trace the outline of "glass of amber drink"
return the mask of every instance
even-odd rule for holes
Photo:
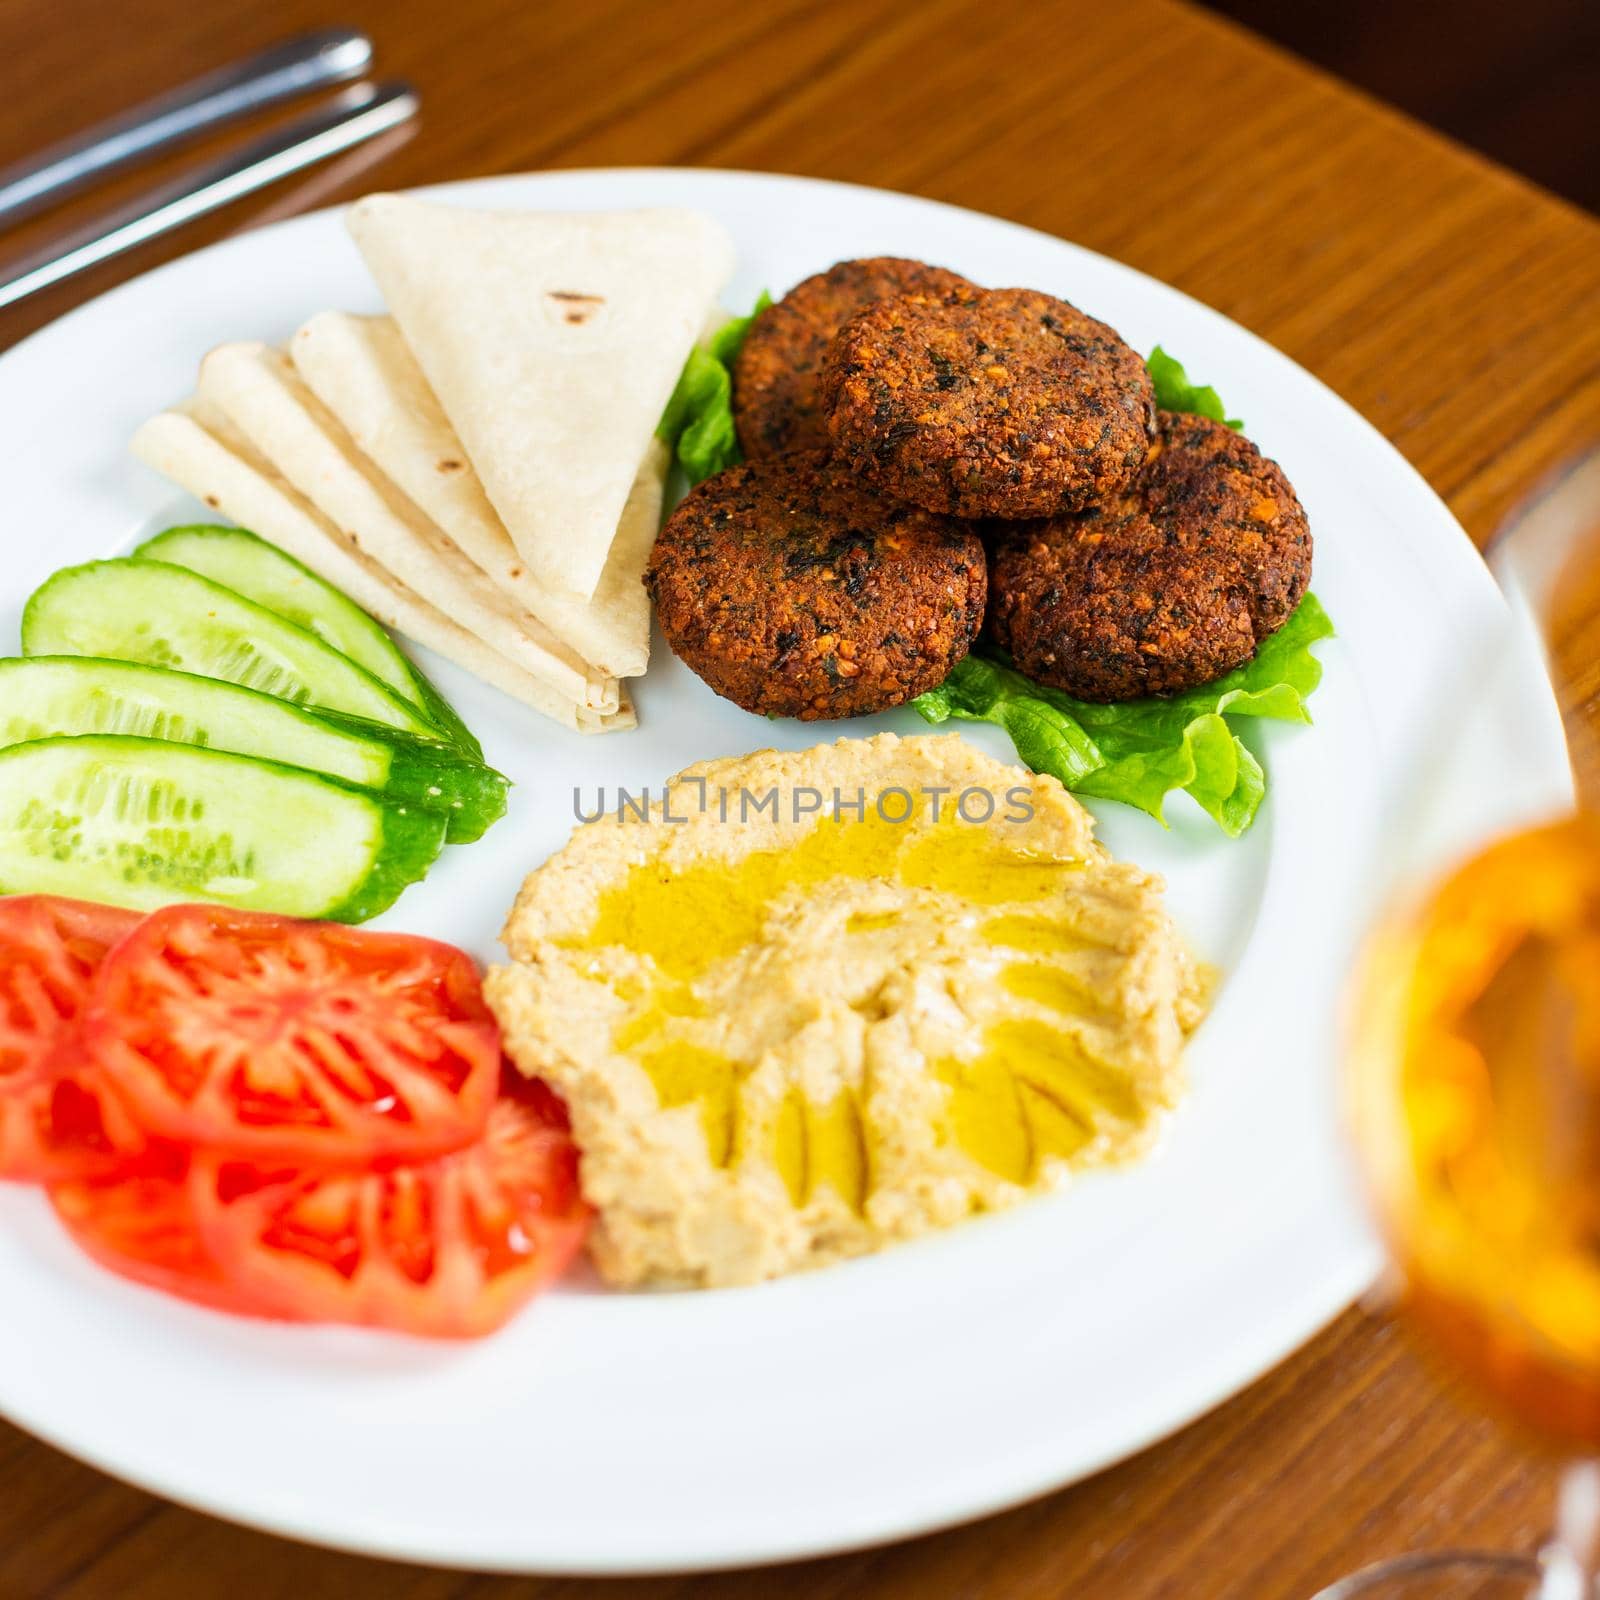
[[[1419,1553],[1394,1559],[1328,1588],[1317,1600],[1431,1600],[1448,1595],[1481,1599],[1600,1600],[1600,820],[1600,717],[1592,705],[1600,684],[1600,458],[1599,454],[1576,468],[1500,541],[1495,570],[1541,635],[1567,721],[1579,799],[1574,813],[1496,839],[1426,883],[1405,888],[1368,941],[1353,988],[1348,1077],[1352,1129],[1374,1209],[1395,1261],[1399,1311],[1422,1340],[1523,1433],[1570,1462],[1559,1499],[1554,1537],[1538,1557],[1484,1552]]]

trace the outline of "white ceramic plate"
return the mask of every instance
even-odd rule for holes
[[[1246,839],[1230,843],[1184,800],[1169,832],[1119,806],[1097,806],[1111,848],[1167,873],[1178,918],[1227,983],[1191,1054],[1194,1089],[1155,1160],[921,1244],[754,1290],[656,1296],[612,1294],[582,1282],[549,1295],[498,1338],[461,1349],[349,1331],[253,1324],[199,1311],[109,1277],[69,1246],[38,1193],[0,1191],[0,1411],[85,1460],[177,1500],[273,1530],[359,1550],[471,1567],[600,1573],[741,1564],[836,1550],[964,1520],[1087,1474],[1176,1428],[1263,1373],[1367,1284],[1377,1262],[1344,1179],[1334,1108],[1337,989],[1376,871],[1385,816],[1423,731],[1462,717],[1455,664],[1498,636],[1505,610],[1470,544],[1439,500],[1372,428],[1295,364],[1217,314],[1125,267],[1039,233],[923,200],[820,182],[724,172],[562,172],[451,186],[440,197],[485,206],[575,209],[687,204],[717,214],[736,236],[742,266],[726,300],[735,310],[843,257],[898,253],[944,263],[980,281],[1046,288],[1106,319],[1143,351],[1160,341],[1221,393],[1300,489],[1317,537],[1315,585],[1338,625],[1311,728],[1251,728],[1270,775],[1270,801]],[[229,338],[281,338],[319,309],[377,310],[377,298],[336,214],[318,214],[232,240],[148,275],[69,316],[1,359],[0,650],[13,648],[22,600],[49,572],[199,514],[125,454],[135,424],[189,390],[200,355]],[[495,955],[498,924],[524,874],[566,837],[575,786],[656,784],[691,759],[921,724],[911,712],[835,728],[766,722],[718,700],[663,650],[639,693],[640,731],[591,741],[562,733],[438,661],[423,661],[517,785],[510,816],[478,846],[453,851],[384,921]],[[1491,751],[1450,798],[1448,827],[1466,835],[1561,792],[1566,774],[1548,689],[1532,667],[1510,709],[1479,720]],[[967,736],[1009,755],[987,729]]]

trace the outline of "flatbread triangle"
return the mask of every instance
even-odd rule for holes
[[[460,442],[392,318],[325,312],[314,317],[292,337],[288,349],[299,375],[348,432],[361,451],[495,583],[602,673],[622,678],[642,675],[649,663],[650,611],[641,576],[659,525],[668,459],[667,446],[653,438],[642,462],[598,586],[588,602],[552,589],[535,579],[488,500]]]
[[[680,371],[733,267],[732,243],[719,223],[702,213],[674,210],[573,214],[470,211],[395,195],[376,195],[352,206],[348,225],[393,315],[515,544],[540,583],[585,599],[594,593],[636,476]]]

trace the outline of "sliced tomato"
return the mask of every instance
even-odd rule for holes
[[[153,1145],[118,1177],[57,1183],[48,1189],[53,1205],[74,1241],[97,1262],[123,1277],[210,1307],[245,1314],[268,1315],[271,1309],[251,1297],[224,1272],[201,1239],[191,1207],[187,1153],[174,1144]]]
[[[89,1065],[82,1047],[79,1024],[96,976],[109,950],[140,923],[139,913],[48,896],[0,897],[0,1178],[46,1181],[108,1170],[145,1143],[141,1131],[102,1073]]]
[[[192,1170],[193,1203],[202,1237],[232,1284],[293,1319],[370,1325],[435,1337],[474,1337],[498,1329],[538,1290],[561,1273],[581,1247],[592,1218],[579,1190],[577,1150],[571,1139],[564,1107],[550,1089],[510,1073],[481,1140],[466,1149],[429,1161],[362,1173],[321,1173],[197,1155]]]
[[[119,945],[103,969],[83,1025],[94,1057],[151,1132],[212,1150],[301,1164],[358,1167],[376,1160],[419,1159],[464,1146],[480,1136],[494,1099],[500,1063],[499,1035],[470,956],[436,941],[207,906],[180,906],[156,912]]]

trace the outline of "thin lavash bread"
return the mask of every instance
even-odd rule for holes
[[[500,587],[601,672],[621,678],[642,675],[649,659],[650,608],[641,578],[660,522],[669,451],[654,438],[642,461],[598,585],[587,602],[543,585],[517,550],[488,499],[460,441],[394,321],[391,317],[324,312],[312,318],[292,336],[287,349],[301,378],[345,428],[361,451]]]
[[[250,528],[319,574],[392,630],[403,633],[565,727],[584,733],[618,731],[636,726],[626,691],[621,692],[617,711],[605,715],[577,705],[506,660],[422,598],[411,593],[348,542],[337,528],[267,462],[217,409],[192,399],[145,422],[133,437],[134,454],[213,509]]]
[[[604,713],[617,709],[617,682],[594,671],[538,621],[508,597],[368,461],[333,417],[300,381],[284,353],[257,341],[216,346],[200,363],[199,398],[219,408],[267,461],[385,573],[414,595],[421,595],[499,654],[576,703]]]
[[[350,232],[511,537],[540,583],[587,600],[595,591],[631,490],[677,378],[735,264],[732,243],[722,225],[703,213],[670,209],[570,214],[472,211],[391,194],[358,201],[347,214]]]

